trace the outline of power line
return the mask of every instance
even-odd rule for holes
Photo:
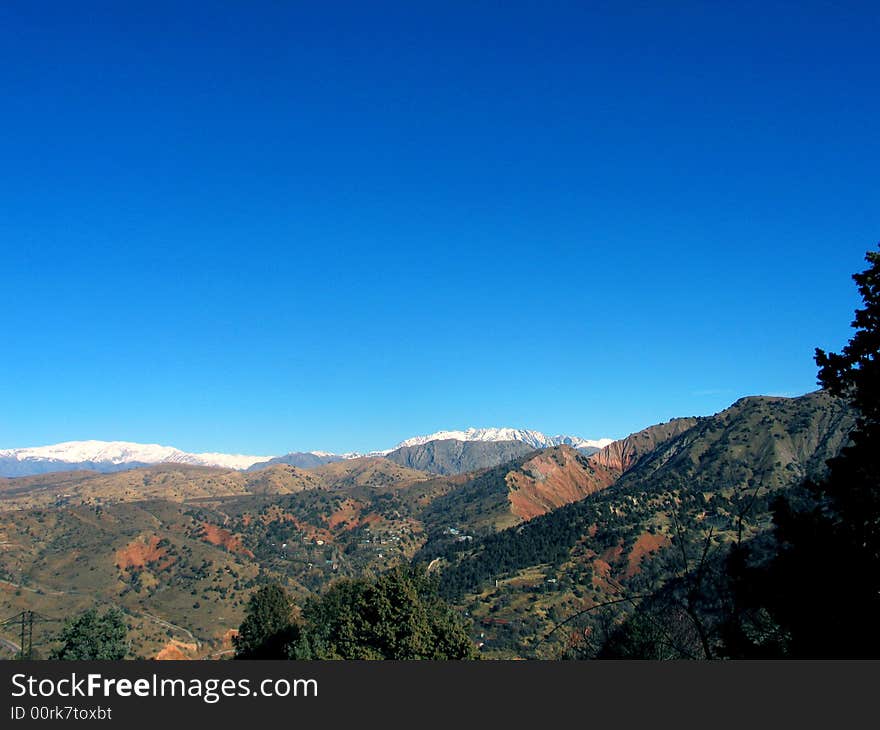
[[[20,630],[20,641],[18,658],[23,659],[30,659],[33,651],[33,631],[34,623],[50,623],[60,621],[60,619],[56,619],[50,618],[31,610],[24,610],[0,623],[0,627],[18,625]]]

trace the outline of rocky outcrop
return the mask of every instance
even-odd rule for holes
[[[442,475],[458,474],[489,468],[511,461],[534,451],[534,447],[521,441],[499,441],[495,442],[465,441],[454,439],[435,440],[424,444],[401,447],[389,453],[386,458],[405,467]]]
[[[630,435],[623,439],[614,442],[589,457],[592,463],[603,466],[621,474],[630,470],[644,456],[654,451],[657,447],[687,431],[698,423],[699,418],[677,418],[665,423],[652,426]]]
[[[529,520],[565,505],[582,499],[613,484],[620,475],[619,471],[593,461],[567,446],[560,446],[541,452],[507,474],[506,481],[509,490],[508,497],[511,511],[523,521]]]

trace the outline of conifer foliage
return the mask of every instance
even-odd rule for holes
[[[476,653],[463,620],[439,597],[434,582],[419,570],[405,566],[398,566],[375,579],[339,580],[321,596],[310,599],[303,606],[301,620],[293,622],[290,618],[290,602],[280,585],[271,585],[260,589],[251,599],[246,617],[235,641],[236,658],[267,659],[287,658],[292,659],[474,659]]]
[[[880,252],[867,253],[868,269],[853,276],[865,306],[857,311],[852,325],[856,332],[839,354],[816,350],[819,383],[832,394],[844,397],[857,409],[858,419],[849,444],[830,462],[826,479],[805,484],[801,494],[777,498],[774,511],[776,553],[764,567],[751,567],[747,546],[739,546],[731,555],[729,566],[737,609],[727,631],[728,651],[734,656],[845,657],[880,657]]]
[[[50,654],[50,659],[65,660],[121,660],[127,655],[127,627],[124,615],[119,609],[111,608],[103,614],[94,609],[89,610],[74,619],[68,620],[57,638],[61,644]]]

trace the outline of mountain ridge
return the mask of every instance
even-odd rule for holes
[[[485,442],[518,441],[525,443],[536,449],[562,445],[568,445],[578,449],[585,448],[601,448],[611,443],[612,439],[604,438],[593,440],[584,439],[576,436],[563,435],[549,436],[537,430],[519,429],[507,427],[493,428],[477,428],[471,427],[465,430],[449,430],[439,431],[428,435],[411,437],[397,444],[396,449],[411,446],[423,445],[432,441],[449,440],[455,440],[467,442]]]
[[[408,467],[440,475],[454,475],[494,467],[537,450],[530,445],[520,441],[500,441],[494,442],[472,441],[462,441],[453,439],[431,441],[421,444],[400,447],[387,454],[385,458]]]
[[[6,449],[0,450],[0,476],[24,476],[52,471],[84,470],[115,471],[160,463],[171,463],[239,469],[244,469],[258,461],[270,459],[270,456],[254,456],[211,452],[191,453],[169,446],[122,441],[83,440],[63,442],[47,446]]]
[[[222,638],[239,624],[249,592],[266,573],[283,582],[300,602],[340,577],[374,574],[402,561],[433,564],[445,596],[470,613],[487,657],[551,656],[557,642],[533,643],[561,619],[618,598],[621,589],[642,596],[676,574],[678,550],[668,550],[679,539],[688,555],[699,555],[709,534],[719,539],[713,550],[719,554],[737,530],[737,517],[749,508],[742,532],[747,540],[770,529],[769,506],[776,492],[820,473],[825,460],[841,451],[854,416],[839,400],[817,392],[796,399],[749,397],[710,417],[678,419],[642,430],[590,456],[565,445],[530,452],[493,468],[446,476],[419,471],[386,458],[342,459],[307,470],[279,463],[253,472],[183,464],[163,464],[111,474],[78,471],[0,480],[0,564],[0,579],[34,589],[0,591],[3,616],[30,609],[54,616],[100,601],[117,603],[132,611],[136,652],[153,657],[169,640],[164,628],[143,617],[159,615],[182,625],[213,651],[226,650]],[[601,615],[590,613],[575,628],[601,631]],[[472,442],[472,449],[495,448],[490,442]],[[617,602],[608,611],[630,609]]]
[[[608,606],[604,615],[583,614],[583,621],[575,626],[581,637],[602,629],[602,622],[631,609],[617,601],[621,594],[644,595],[687,571],[688,560],[705,552],[721,560],[732,541],[759,539],[773,531],[772,506],[775,496],[789,489],[796,493],[805,479],[821,479],[829,462],[846,445],[855,422],[855,412],[842,400],[819,391],[795,398],[747,396],[711,417],[676,420],[650,428],[608,451],[590,457],[594,464],[627,468],[611,486],[498,532],[475,533],[472,542],[455,543],[436,530],[418,555],[423,562],[438,560],[442,592],[464,606],[473,607],[474,620],[493,629],[485,637],[500,652],[523,649],[516,632],[526,625],[532,638],[546,633],[554,624],[546,617],[581,615],[584,606]],[[663,440],[652,445],[653,435]]]
[[[611,443],[610,439],[589,440],[567,435],[547,436],[537,430],[505,428],[470,428],[464,431],[443,431],[427,436],[417,436],[405,440],[393,448],[364,453],[352,452],[339,454],[320,450],[263,456],[212,452],[192,453],[170,446],[123,441],[80,440],[41,446],[0,449],[0,477],[14,477],[56,472],[89,470],[107,473],[165,463],[225,468],[240,470],[254,470],[278,464],[285,464],[308,469],[341,460],[368,457],[382,457],[407,446],[424,445],[444,435],[461,442],[497,443],[503,441],[518,441],[536,449],[566,444],[588,453]]]

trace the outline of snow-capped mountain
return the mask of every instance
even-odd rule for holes
[[[100,471],[115,471],[127,468],[162,463],[176,463],[237,469],[245,469],[252,464],[273,458],[269,456],[234,455],[218,453],[187,453],[174,447],[118,441],[111,442],[91,440],[66,442],[48,446],[20,448],[0,450],[0,476],[17,476],[64,470],[92,469]]]
[[[258,469],[273,464],[290,464],[303,468],[311,468],[334,461],[364,457],[385,456],[402,447],[417,446],[433,441],[448,440],[492,442],[520,441],[536,449],[567,444],[577,449],[594,451],[611,443],[611,439],[589,440],[567,435],[548,436],[538,431],[512,428],[470,428],[466,430],[450,430],[406,439],[393,448],[365,453],[354,452],[339,454],[324,451],[296,452],[277,457],[214,453],[188,453],[174,447],[121,441],[74,441],[39,447],[0,449],[0,477],[24,476],[50,472],[85,469],[109,472],[163,463],[175,463],[243,470],[253,467]]]
[[[502,441],[521,441],[537,449],[561,445],[568,445],[578,449],[585,448],[602,448],[611,443],[612,439],[604,438],[596,440],[589,440],[574,436],[559,435],[555,436],[548,436],[539,431],[522,429],[506,428],[469,428],[463,431],[459,430],[441,431],[429,435],[412,437],[401,442],[395,448],[420,445],[436,440],[485,441],[493,442]]]

